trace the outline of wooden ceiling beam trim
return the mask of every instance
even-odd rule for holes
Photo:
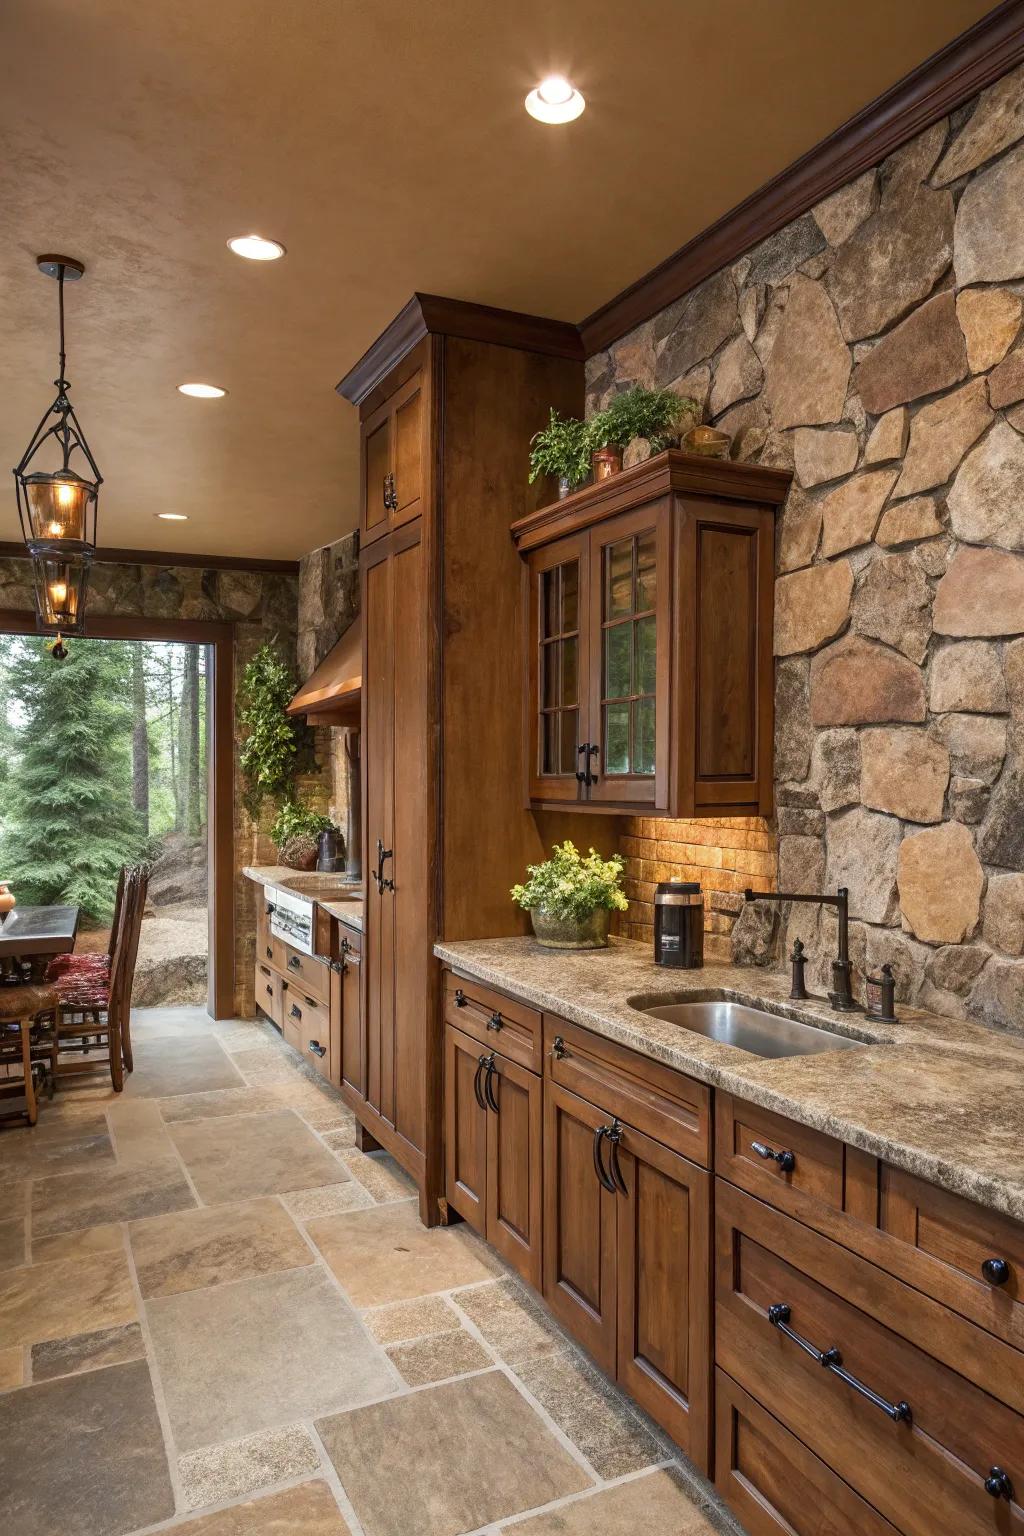
[[[97,564],[135,565],[248,571],[289,575],[298,575],[300,561],[251,558],[166,551],[100,547],[93,558]],[[29,558],[27,549],[22,541],[0,541],[0,558]]]

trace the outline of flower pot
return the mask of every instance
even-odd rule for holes
[[[544,947],[562,950],[583,950],[607,948],[609,940],[609,927],[611,914],[608,908],[598,908],[585,919],[575,919],[556,916],[541,908],[530,908],[530,914],[536,939]]]
[[[300,871],[312,871],[316,867],[318,852],[317,840],[309,836],[299,835],[289,839],[278,848],[278,855],[283,866]]]
[[[608,446],[594,451],[592,455],[592,460],[595,483],[602,481],[620,472],[622,468],[622,449],[617,446]]]

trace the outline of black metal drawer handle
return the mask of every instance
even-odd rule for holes
[[[618,1193],[627,1194],[627,1188],[619,1165],[618,1148],[622,1138],[622,1126],[616,1117],[610,1125],[601,1125],[595,1129],[593,1144],[593,1156],[595,1172],[602,1187],[613,1195]],[[601,1147],[606,1139],[610,1145],[609,1168],[605,1168]]]
[[[503,1022],[502,1017],[499,1011],[495,1010],[491,1014],[487,1024],[487,1030],[500,1031],[503,1027]]]
[[[494,1056],[492,1052],[490,1056],[483,1054],[479,1057],[473,1084],[474,1095],[479,1107],[486,1112],[488,1105],[488,1101],[484,1095],[485,1091],[481,1084],[482,1074],[486,1072],[489,1080],[490,1074],[494,1067]],[[496,1112],[498,1107],[495,1103],[493,1106]]]
[[[493,1052],[487,1060],[486,1073],[483,1079],[483,1090],[487,1106],[496,1114],[500,1113],[499,1104],[494,1094],[493,1083],[494,1076],[498,1075]]]
[[[1010,1267],[1005,1259],[997,1257],[985,1259],[981,1266],[982,1275],[989,1284],[999,1286],[1006,1284],[1010,1277]]]
[[[317,1040],[311,1039],[308,1044],[309,1051],[321,1058],[326,1054],[326,1047],[322,1046]]]
[[[1014,1490],[1012,1481],[1004,1470],[997,1466],[992,1466],[984,1482],[985,1491],[993,1497],[1005,1499],[1011,1503],[1014,1498]]]
[[[290,1016],[301,1021],[302,1011],[298,1005],[293,1003],[290,1009]]]
[[[271,945],[266,945],[266,957],[269,959],[273,958],[273,949]]]
[[[783,1172],[790,1173],[795,1167],[796,1158],[794,1153],[789,1149],[776,1150],[761,1142],[756,1140],[751,1143],[751,1148],[757,1156],[764,1160],[775,1160]]]
[[[468,1004],[468,1000],[464,992],[461,988],[455,988],[454,997],[455,1006],[460,1009],[465,1008]]]
[[[556,1035],[552,1044],[551,1055],[554,1060],[562,1060],[571,1055],[562,1036]]]
[[[297,955],[292,955],[287,962],[290,969],[297,970],[301,965],[301,958]]]
[[[891,1403],[843,1368],[841,1351],[835,1346],[823,1352],[790,1327],[791,1309],[787,1303],[776,1303],[767,1308],[769,1322],[824,1368],[836,1375],[858,1393],[880,1409],[894,1422],[910,1421],[912,1416],[911,1409],[906,1401]]]

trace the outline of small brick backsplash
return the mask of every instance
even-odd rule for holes
[[[626,824],[619,848],[628,861],[623,884],[631,905],[618,924],[620,936],[653,943],[653,900],[656,883],[673,878],[700,882],[705,896],[705,955],[708,960],[730,960],[729,937],[746,888],[769,891],[775,885],[777,865],[777,835],[763,818],[711,818],[696,820],[632,818]]]

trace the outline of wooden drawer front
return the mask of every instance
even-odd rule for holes
[[[445,1133],[446,1197],[450,1205],[481,1233],[485,1232],[486,1214],[487,1116],[479,1085],[480,1079],[479,1060],[483,1053],[479,1043],[449,1025],[445,1028]]]
[[[282,1022],[281,1011],[281,978],[267,965],[257,961],[254,974],[255,1001],[258,1007],[279,1026]]]
[[[445,1020],[478,1041],[528,1069],[539,1073],[541,1069],[541,1015],[531,1008],[485,987],[473,980],[445,972]]]
[[[306,992],[300,983],[292,979],[282,982],[282,1024],[289,1042],[311,1062],[323,1076],[330,1080],[332,1062],[330,1047],[331,1036],[329,1004]]]
[[[710,1164],[711,1146],[710,1090],[704,1085],[601,1036],[551,1015],[544,1015],[544,1068],[551,1080],[598,1105],[689,1160],[706,1167]]]
[[[912,1248],[908,1277],[912,1283],[950,1305],[981,1326],[1024,1351],[1024,1225],[922,1181],[905,1172],[883,1165],[881,1181],[881,1229]]]
[[[338,938],[339,953],[342,958],[353,953],[359,957],[362,952],[362,933],[357,929],[342,922],[339,923]]]
[[[715,1173],[764,1200],[813,1223],[815,1213],[825,1207],[876,1226],[878,1209],[878,1169],[877,1160],[828,1136],[720,1091],[716,1100]]]
[[[993,1468],[1004,1469],[1018,1492],[1024,1487],[1024,1418],[957,1373],[920,1344],[950,1349],[941,1324],[945,1314],[952,1333],[969,1326],[828,1240],[718,1181],[716,1308],[716,1362],[905,1536],[934,1536],[941,1531],[963,1536],[1023,1536],[1024,1508],[986,1492],[985,1483]],[[879,1397],[873,1402],[812,1353],[839,1350],[835,1363]],[[772,1324],[770,1308],[787,1307],[780,1319],[806,1343],[804,1347]],[[909,1416],[895,1420],[879,1404],[909,1404]]]
[[[750,1536],[862,1536],[899,1536],[893,1527],[725,1373],[718,1369],[715,1381],[716,1423],[715,1452],[715,1484]]]
[[[324,963],[284,944],[283,949],[283,962],[280,968],[285,979],[299,991],[324,1003],[329,1003],[329,988],[330,970]]]

